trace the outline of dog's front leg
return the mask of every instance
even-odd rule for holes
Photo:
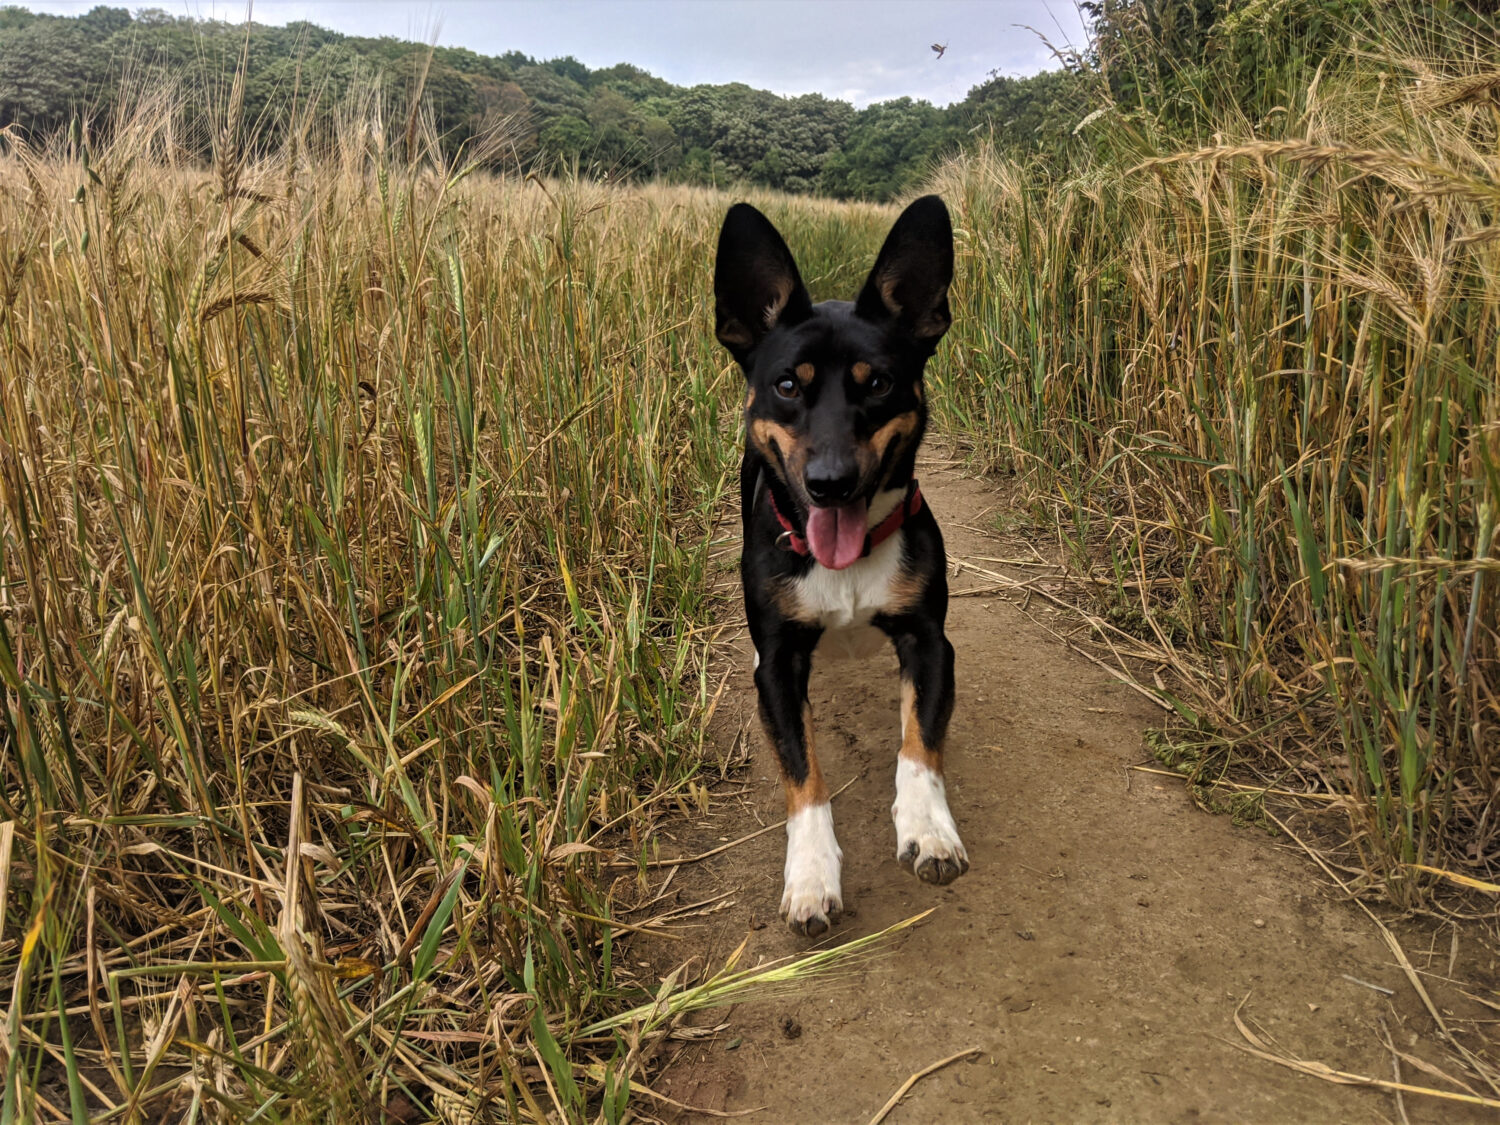
[[[818,630],[794,629],[758,643],[759,662],[755,674],[761,720],[778,757],[785,792],[787,815],[787,846],[781,914],[793,931],[814,938],[825,932],[842,911],[840,878],[842,854],[835,837],[828,791],[815,752],[807,689],[813,649],[818,639]]]
[[[908,618],[887,629],[895,643],[900,664],[902,740],[896,774],[896,797],[891,810],[897,833],[897,861],[927,883],[948,884],[967,871],[970,863],[947,803],[942,761],[943,744],[954,703],[954,653],[940,622],[925,618]]]

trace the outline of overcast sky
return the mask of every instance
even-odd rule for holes
[[[906,95],[944,105],[958,100],[993,70],[1014,77],[1057,65],[1037,32],[1059,47],[1082,41],[1082,24],[1072,0],[552,0],[256,0],[253,18],[268,25],[303,19],[347,33],[429,40],[492,55],[515,49],[542,59],[571,54],[594,69],[627,61],[679,85],[739,82],[785,94],[817,92],[863,105]],[[215,0],[164,0],[138,5],[118,0],[12,0],[34,10],[77,15],[104,1],[114,6],[158,7],[174,14],[242,20],[246,5]],[[935,43],[948,46],[941,59],[930,47]]]

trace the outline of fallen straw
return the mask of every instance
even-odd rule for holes
[[[1383,994],[1387,996],[1395,996],[1394,990],[1362,980],[1346,973],[1340,973],[1342,978],[1353,983]]]
[[[879,1125],[919,1080],[954,1062],[980,1053],[981,1048],[975,1047],[957,1053],[932,1064],[910,1076],[871,1119],[868,1125]]]
[[[1233,1015],[1233,1023],[1250,1046],[1236,1043],[1232,1045],[1250,1055],[1295,1071],[1339,1085],[1364,1086],[1419,1095],[1493,1109],[1500,1109],[1500,1101],[1473,1094],[1461,1094],[1439,1089],[1383,1080],[1338,1070],[1322,1062],[1273,1053],[1267,1043],[1252,1033],[1241,1017],[1237,1008]]]
[[[763,987],[800,983],[820,973],[840,968],[853,958],[877,951],[885,941],[927,919],[935,911],[934,907],[873,933],[852,940],[844,944],[815,950],[796,958],[786,957],[748,969],[735,969],[750,937],[730,955],[724,968],[714,977],[700,984],[673,992],[677,970],[667,979],[656,1000],[592,1023],[577,1032],[579,1038],[597,1035],[635,1023],[643,1024],[643,1031],[653,1030],[663,1022],[689,1012],[736,1003],[745,995]]]

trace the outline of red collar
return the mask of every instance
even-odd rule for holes
[[[906,496],[881,523],[867,533],[865,546],[861,557],[868,557],[875,549],[899,530],[907,518],[916,515],[923,507],[923,498],[917,483],[914,478],[908,486]],[[783,529],[783,533],[777,540],[778,545],[800,556],[807,556],[811,552],[806,539],[780,511],[775,502],[774,496],[768,486],[766,493],[774,515]]]

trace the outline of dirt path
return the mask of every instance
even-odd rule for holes
[[[1382,1019],[1401,1050],[1449,1065],[1426,1016],[1371,922],[1332,892],[1310,863],[1264,832],[1195,810],[1179,782],[1125,769],[1143,760],[1142,730],[1163,718],[1153,705],[1062,645],[1007,599],[983,595],[954,598],[948,623],[958,662],[958,704],[949,739],[949,799],[974,866],[947,889],[922,885],[897,866],[889,808],[899,731],[895,656],[857,662],[819,661],[811,687],[819,751],[832,790],[855,781],[834,803],[849,912],[830,940],[847,942],[936,905],[938,911],[881,957],[780,998],[754,1001],[716,1015],[730,1030],[686,1050],[655,1086],[678,1101],[719,1111],[765,1107],[742,1121],[864,1123],[908,1075],[969,1046],[983,1053],[925,1078],[887,1120],[894,1122],[1266,1122],[1401,1121],[1393,1095],[1299,1075],[1236,1050],[1235,1007],[1288,1053],[1389,1080],[1393,1058],[1380,1041]],[[779,830],[678,873],[681,902],[731,890],[732,905],[659,955],[677,960],[695,953],[718,963],[749,933],[748,964],[806,949],[777,919],[785,835]],[[755,728],[748,641],[735,641],[738,668],[722,710],[730,737],[748,725],[753,751],[747,802],[686,834],[674,830],[675,845],[690,853],[781,819],[781,793],[771,753]],[[999,499],[987,485],[929,465],[922,486],[944,529],[950,557],[1013,557],[1017,548],[986,532]],[[1482,1111],[1409,1095],[1405,1108],[1411,1123],[1496,1119]],[[1458,976],[1470,965],[1480,946],[1460,948]],[[1450,954],[1445,937],[1433,971],[1446,974]],[[1403,1063],[1405,1081],[1441,1086]],[[1391,996],[1345,979],[1344,973],[1393,992]],[[971,575],[960,575],[955,590],[977,586]]]

